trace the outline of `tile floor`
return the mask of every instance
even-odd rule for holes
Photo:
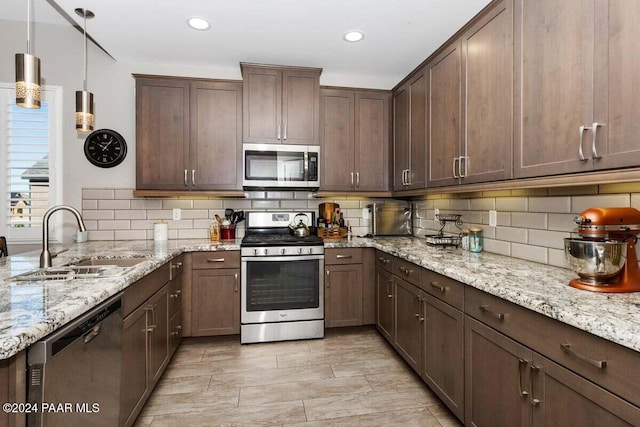
[[[461,426],[459,422],[385,341],[373,327],[329,329],[324,339],[288,342],[239,345],[239,337],[205,338],[186,338],[178,349],[164,375],[136,422],[135,427],[185,426],[272,426],[295,427],[348,426],[395,426],[412,427]]]

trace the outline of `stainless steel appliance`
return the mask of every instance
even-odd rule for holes
[[[243,148],[243,186],[248,189],[255,188],[293,188],[314,189],[319,187],[319,146],[310,146],[277,144],[262,144],[244,143]]]
[[[38,411],[26,414],[28,427],[85,426],[102,426],[109,427],[118,425],[120,400],[122,341],[123,332],[121,294],[117,294],[64,327],[32,345],[27,351],[28,377],[28,398],[31,405],[37,404]]]
[[[322,338],[324,334],[324,245],[322,239],[315,235],[301,236],[292,235],[289,227],[300,212],[246,212],[246,233],[241,245],[241,344],[250,343],[314,338]],[[314,212],[302,212],[314,222]]]
[[[582,212],[575,220],[578,227],[579,239],[568,238],[564,239],[565,247],[565,254],[569,267],[577,273],[579,277],[570,281],[571,286],[580,289],[601,292],[615,293],[634,292],[640,292],[640,272],[636,251],[637,236],[640,232],[640,213],[637,209],[626,207],[610,208],[591,208]]]
[[[374,203],[367,206],[370,214],[369,234],[373,236],[392,236],[413,235],[412,216],[412,205],[408,202],[387,202],[385,203]]]

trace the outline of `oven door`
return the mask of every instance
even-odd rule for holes
[[[241,282],[242,298],[241,324],[253,324],[307,320],[319,320],[324,318],[324,255],[304,256],[243,257],[241,264]]]

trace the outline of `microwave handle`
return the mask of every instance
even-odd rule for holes
[[[309,180],[309,156],[307,151],[305,151],[304,154],[304,160],[303,164],[304,170],[304,174],[303,179],[305,182]]]

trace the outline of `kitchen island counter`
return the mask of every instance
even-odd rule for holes
[[[575,289],[568,286],[568,281],[576,276],[569,270],[489,253],[473,253],[454,248],[429,247],[424,239],[399,237],[394,238],[355,238],[350,241],[325,241],[325,248],[359,247],[375,248],[516,304],[634,350],[640,352],[640,293],[624,294],[604,294]],[[158,267],[183,252],[240,250],[240,240],[212,244],[204,240],[174,240],[162,245],[149,241],[88,242],[74,245],[54,259],[54,266],[64,265],[88,258],[105,257],[145,257],[144,261],[136,265],[128,274],[113,278],[59,281],[17,282],[10,277],[38,268],[38,251],[0,259],[0,359],[9,358],[109,297],[116,294]]]

